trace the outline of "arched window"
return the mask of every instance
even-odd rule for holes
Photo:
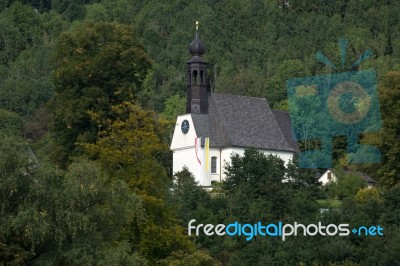
[[[211,173],[215,173],[213,174],[217,173],[217,157],[213,156],[212,158],[211,156]]]

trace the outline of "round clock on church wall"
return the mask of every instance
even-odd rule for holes
[[[181,126],[181,130],[183,134],[186,134],[189,130],[189,124],[188,119],[187,121],[186,119],[182,121]]]

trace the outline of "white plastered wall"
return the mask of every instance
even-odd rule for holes
[[[336,182],[336,176],[329,170],[328,170],[317,180],[323,184],[321,185],[325,185],[331,182]],[[329,178],[329,172],[331,176],[330,180]]]

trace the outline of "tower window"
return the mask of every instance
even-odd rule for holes
[[[204,85],[204,78],[203,71],[200,71],[200,85]]]
[[[217,157],[213,156],[212,158],[211,156],[211,173],[215,173],[213,174],[217,173]]]
[[[198,85],[197,82],[197,74],[198,74],[196,70],[194,71],[193,72],[193,85]]]

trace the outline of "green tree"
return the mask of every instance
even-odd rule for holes
[[[399,197],[400,186],[397,183],[395,186],[388,190],[383,193],[384,204],[385,212],[383,215],[382,219],[385,224],[400,226],[400,207],[398,199]]]
[[[216,91],[220,92],[231,93],[235,94],[259,97],[263,96],[264,85],[266,81],[264,77],[261,69],[253,66],[249,67],[234,66],[231,64],[224,68],[222,68],[215,80],[215,85]]]
[[[70,20],[79,20],[84,18],[86,13],[85,10],[85,6],[83,5],[98,2],[95,0],[86,0],[80,1],[76,0],[70,1],[56,0],[52,0],[51,3],[51,8],[64,15]]]
[[[366,183],[357,172],[346,172],[341,169],[334,169],[334,173],[338,180],[327,185],[333,196],[342,199],[348,197],[353,198],[357,193],[362,188],[366,187]]]
[[[16,58],[20,52],[33,46],[35,46],[41,43],[42,39],[40,35],[41,18],[39,13],[35,12],[31,7],[23,5],[19,2],[15,2],[8,8],[1,11],[0,22],[2,26],[0,30],[0,64],[8,64]]]
[[[28,151],[25,140],[1,134],[0,142],[0,191],[2,207],[0,211],[0,263],[21,265],[30,264],[64,265],[83,264],[87,265],[94,264],[106,265],[115,264],[143,265],[145,261],[132,251],[128,240],[122,237],[125,230],[132,220],[138,219],[142,214],[140,199],[130,192],[126,183],[120,180],[112,180],[102,173],[96,163],[86,160],[82,160],[72,163],[67,171],[61,171],[47,164],[43,161],[38,162]]]
[[[65,162],[67,158],[76,147],[75,142],[81,142],[94,143],[99,129],[90,119],[89,113],[94,112],[103,119],[116,119],[115,115],[112,111],[112,106],[134,99],[141,88],[142,83],[150,67],[150,61],[142,46],[137,39],[132,27],[115,23],[96,23],[88,22],[79,26],[70,32],[66,32],[59,37],[56,53],[56,61],[55,78],[56,94],[52,102],[53,112],[53,132],[61,149],[60,159]]]
[[[186,98],[183,97],[179,95],[173,95],[166,100],[164,104],[165,106],[164,110],[162,114],[165,118],[175,122],[176,117],[180,115],[185,114],[186,110],[185,111],[186,103]]]
[[[14,134],[20,135],[21,134],[22,126],[22,120],[18,114],[1,109],[0,110],[0,132],[11,132]]]
[[[109,16],[107,10],[102,4],[96,3],[95,4],[87,5],[86,6],[86,13],[85,20],[97,22],[100,21],[109,21]]]
[[[287,210],[288,206],[288,195],[287,184],[281,182],[285,179],[286,170],[283,159],[271,155],[267,156],[260,152],[254,149],[245,150],[244,156],[235,155],[231,157],[231,164],[226,166],[226,179],[224,183],[224,188],[227,193],[228,199],[232,209],[232,215],[243,222],[252,222],[258,220],[260,216],[276,219],[283,217]]]
[[[181,252],[176,252],[166,259],[161,261],[160,264],[162,264],[172,266],[184,266],[188,265],[199,266],[215,266],[222,265],[219,263],[205,251],[197,251],[193,253],[188,255]]]
[[[286,93],[285,84],[286,80],[293,78],[300,77],[304,77],[308,76],[308,71],[300,60],[286,60],[280,63],[275,73],[267,82],[265,92],[265,96],[269,103],[273,106],[286,99]]]
[[[23,51],[19,55],[9,66],[7,76],[2,83],[0,94],[0,104],[3,108],[17,113],[23,117],[30,117],[37,108],[44,105],[49,99],[53,92],[53,87],[50,76],[51,68],[48,61],[50,57],[49,53],[51,45],[45,45],[38,47]]]
[[[382,199],[380,192],[377,188],[362,188],[364,189],[360,189],[355,196],[355,199],[360,203],[365,203],[371,200],[381,201]]]
[[[400,72],[392,71],[386,74],[379,86],[379,93],[383,126],[381,130],[378,134],[370,134],[365,136],[364,140],[366,143],[375,145],[380,150],[382,157],[380,165],[373,165],[369,168],[374,172],[374,176],[384,185],[390,188],[399,182],[400,174],[400,167],[399,163],[400,157],[400,126],[398,113],[400,109]]]
[[[99,131],[96,143],[81,143],[89,156],[97,160],[113,179],[126,181],[133,193],[139,196],[142,201],[145,218],[136,220],[131,223],[131,228],[127,231],[126,236],[133,239],[132,248],[136,249],[143,256],[153,263],[159,260],[167,258],[172,252],[180,250],[186,253],[191,253],[194,248],[183,233],[183,228],[179,225],[172,208],[168,204],[166,198],[171,180],[168,179],[165,169],[157,159],[158,154],[162,153],[168,148],[161,142],[162,131],[166,129],[166,122],[158,118],[154,112],[144,110],[130,102],[125,102],[112,108],[119,120],[103,120],[93,112],[92,117],[96,124],[103,126],[104,130]]]
[[[172,188],[172,194],[171,198],[176,207],[179,219],[182,219],[182,225],[186,225],[192,219],[199,219],[199,218],[196,212],[199,209],[203,208],[207,209],[211,209],[211,199],[208,193],[202,188],[198,186],[195,181],[193,176],[186,167],[182,171],[175,173],[174,178],[175,176],[174,182]],[[207,216],[211,216],[211,211]]]

